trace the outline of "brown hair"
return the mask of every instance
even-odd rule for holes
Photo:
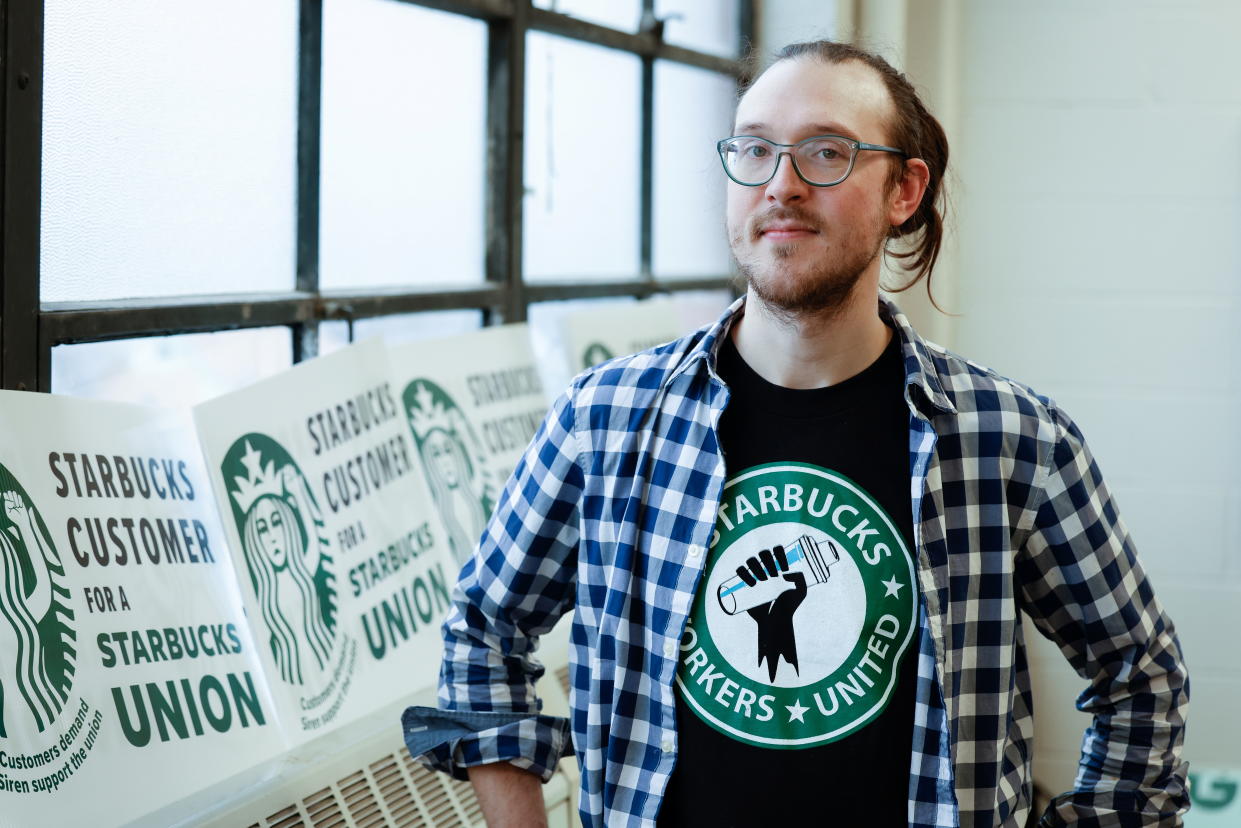
[[[891,228],[889,238],[894,240],[917,235],[906,250],[886,251],[900,261],[901,268],[913,274],[908,284],[892,289],[898,292],[908,289],[926,276],[928,296],[935,305],[930,283],[931,273],[942,247],[946,198],[943,188],[949,152],[947,138],[941,125],[922,102],[910,81],[880,56],[850,44],[824,40],[788,44],[776,53],[774,62],[810,56],[831,65],[855,60],[873,69],[881,78],[892,100],[895,116],[887,131],[890,144],[901,149],[910,157],[922,159],[929,169],[929,181],[921,202],[913,214],[901,225]],[[903,178],[904,163],[892,164],[888,186],[893,186]]]

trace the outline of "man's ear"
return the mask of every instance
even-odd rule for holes
[[[926,191],[930,176],[929,169],[924,161],[918,157],[904,160],[903,174],[892,190],[888,216],[890,226],[899,227],[916,212]]]

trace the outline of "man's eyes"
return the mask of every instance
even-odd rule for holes
[[[837,164],[849,158],[849,148],[836,141],[824,141],[806,145],[802,149],[800,154],[802,158],[810,162]]]

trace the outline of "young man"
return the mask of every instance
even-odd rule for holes
[[[727,232],[748,292],[716,324],[668,345],[587,371],[558,400],[509,484],[472,560],[464,568],[446,628],[440,711],[410,710],[406,719],[409,748],[433,766],[472,779],[491,825],[539,825],[543,818],[538,786],[568,747],[568,723],[536,715],[534,643],[564,612],[575,611],[571,650],[573,744],[582,768],[581,815],[585,825],[1023,826],[1031,809],[1032,699],[1019,611],[1025,611],[1090,684],[1078,705],[1093,713],[1075,789],[1054,799],[1044,824],[1175,825],[1188,804],[1180,752],[1189,688],[1177,640],[1146,579],[1079,430],[1051,400],[921,340],[894,306],[879,297],[880,262],[888,239],[912,238],[907,268],[928,278],[940,243],[939,191],[949,153],[942,130],[905,79],[879,58],[845,45],[821,42],[789,46],[739,101],[734,136],[718,146],[729,183]]]

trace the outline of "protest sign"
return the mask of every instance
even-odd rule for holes
[[[130,821],[281,753],[285,746],[256,647],[244,614],[235,575],[192,429],[135,406],[15,392],[0,392],[0,792],[0,812],[12,825],[117,824]]]
[[[376,708],[435,684],[441,647],[439,630],[456,570],[398,399],[389,376],[386,350],[377,339],[311,361],[250,387],[195,407],[194,416],[231,548],[235,549],[243,593],[281,716],[295,744],[345,725]]]
[[[447,531],[458,564],[471,554],[503,486],[546,413],[548,403],[530,345],[527,327],[523,324],[495,327],[455,337],[411,343],[390,350],[394,387],[399,389],[404,418],[421,458],[427,482]]]
[[[1241,823],[1241,769],[1196,768],[1189,774],[1192,806],[1185,818],[1185,825],[1189,828],[1234,828]]]
[[[567,349],[575,363],[572,368],[574,373],[614,357],[632,354],[675,339],[683,333],[679,314],[673,301],[665,296],[640,302],[625,304],[610,304],[605,307],[580,311],[567,315],[565,320]]]

